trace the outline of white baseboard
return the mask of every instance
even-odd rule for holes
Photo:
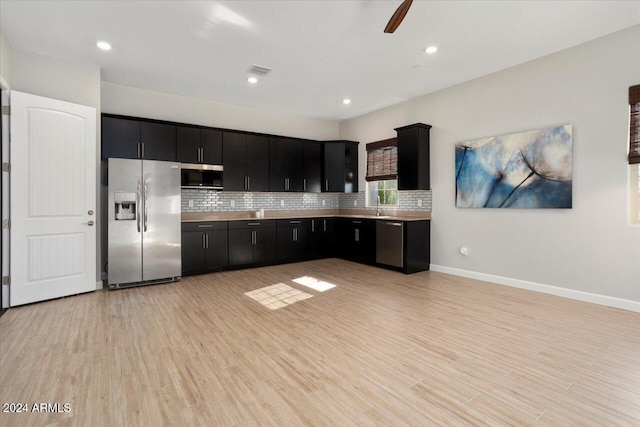
[[[101,281],[97,281],[96,284],[96,290],[99,290],[103,288],[103,282]]]
[[[523,280],[454,268],[431,264],[429,269],[433,271],[495,283],[508,286],[530,290],[601,305],[632,311],[640,313],[640,302],[608,296],[537,283]]]

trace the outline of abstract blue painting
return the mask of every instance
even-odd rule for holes
[[[554,127],[506,135],[473,140],[457,144],[455,157],[456,207],[465,208],[555,208],[567,209],[572,207],[572,125],[562,125]]]

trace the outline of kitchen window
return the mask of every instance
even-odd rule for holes
[[[398,206],[397,171],[397,138],[389,139],[370,143],[366,145],[367,155],[367,171],[366,175],[367,187],[367,206]]]
[[[640,224],[640,85],[636,85],[629,88],[629,149],[628,160],[630,167],[630,199],[631,223]]]
[[[377,206],[397,207],[399,203],[399,196],[397,186],[397,179],[385,180],[368,182],[369,196],[369,201],[368,206],[374,207]]]
[[[630,222],[633,224],[640,224],[640,164],[632,164],[630,170]]]

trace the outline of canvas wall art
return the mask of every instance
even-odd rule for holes
[[[457,144],[455,156],[456,186],[456,208],[557,208],[564,209],[572,207],[572,125],[562,125],[537,130],[473,140]]]

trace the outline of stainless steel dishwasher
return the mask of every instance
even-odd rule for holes
[[[403,222],[378,220],[376,223],[376,262],[382,264],[403,268]]]

